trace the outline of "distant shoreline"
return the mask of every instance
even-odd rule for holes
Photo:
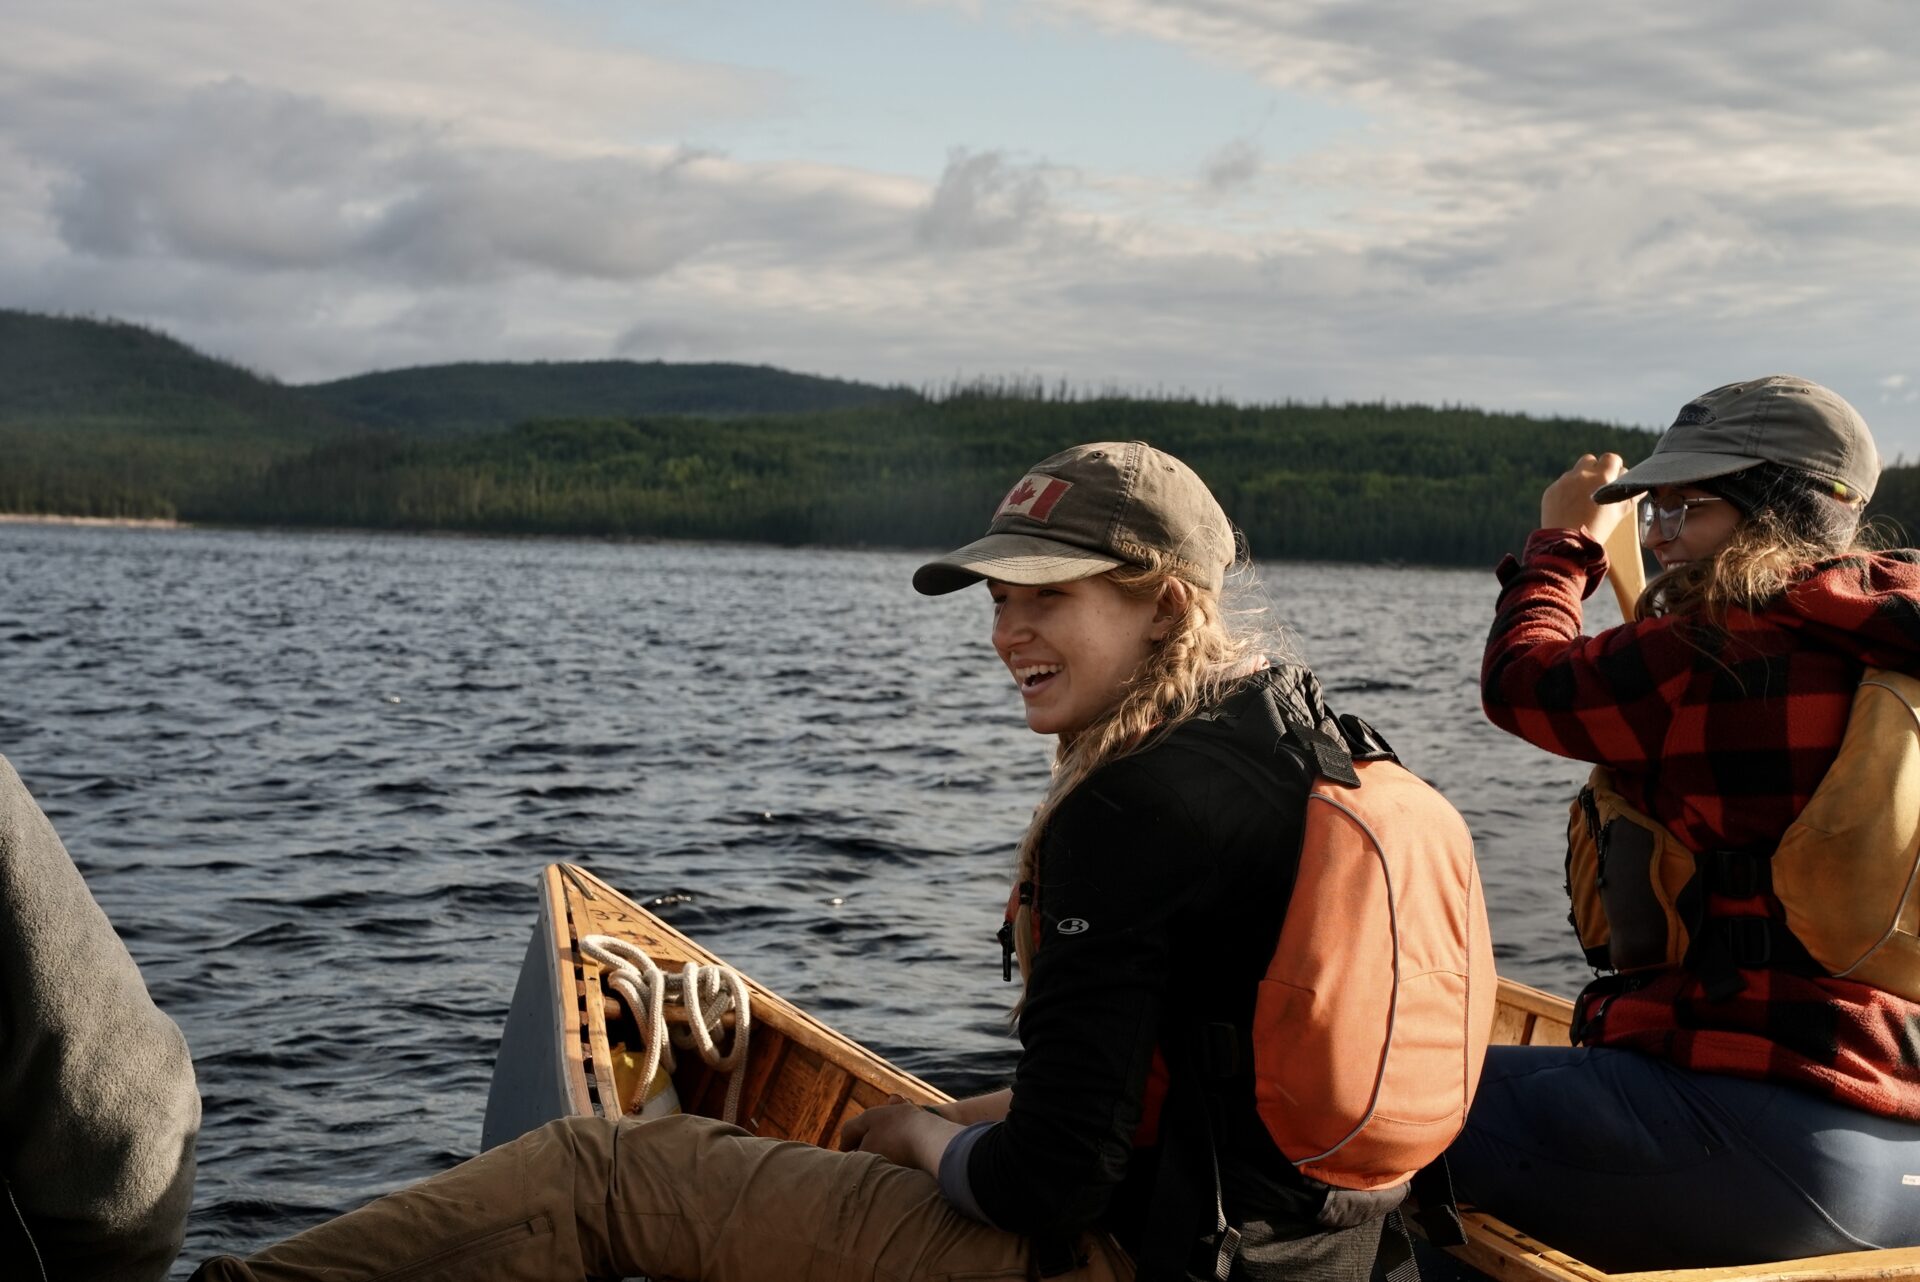
[[[0,524],[30,524],[157,529],[170,529],[189,528],[183,523],[171,518],[141,518],[95,517],[31,513],[0,513]]]

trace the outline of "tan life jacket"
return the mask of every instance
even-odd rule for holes
[[[1617,791],[1611,770],[1597,766],[1571,810],[1568,833],[1567,884],[1574,926],[1589,962],[1600,969],[1630,972],[1685,965],[1695,969],[1780,965],[1865,983],[1907,1000],[1920,1001],[1920,677],[1868,668],[1856,692],[1837,757],[1803,810],[1773,850],[1693,852],[1664,826],[1629,805]],[[1783,919],[1707,917],[1708,894],[1745,897],[1770,891],[1783,908]]]

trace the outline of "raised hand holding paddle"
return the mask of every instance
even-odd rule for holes
[[[1593,502],[1593,491],[1617,478],[1625,469],[1624,461],[1615,453],[1584,455],[1543,493],[1541,503],[1541,529],[1581,529],[1605,547],[1608,559],[1608,576],[1624,619],[1633,620],[1634,606],[1645,587],[1646,580],[1631,500],[1604,505]]]

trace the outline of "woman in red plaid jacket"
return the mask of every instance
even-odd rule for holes
[[[1625,472],[1617,455],[1587,456],[1543,494],[1541,528],[1499,570],[1502,588],[1481,674],[1484,707],[1494,723],[1551,752],[1609,767],[1620,795],[1694,852],[1772,850],[1834,761],[1865,666],[1920,672],[1920,553],[1857,550],[1862,510],[1879,476],[1878,456],[1864,421],[1839,395],[1799,379],[1778,376],[1721,387],[1688,403],[1648,460]],[[1610,1271],[1740,1264],[1920,1243],[1920,1004],[1808,967],[1722,954],[1715,976],[1694,965],[1600,979],[1582,997],[1574,1048],[1495,1048],[1466,1130],[1449,1155],[1462,1195],[1551,1244]],[[1642,541],[1663,567],[1626,625],[1584,637],[1581,604],[1607,571],[1602,543],[1639,495]],[[1782,918],[1769,885],[1706,897],[1706,916]]]

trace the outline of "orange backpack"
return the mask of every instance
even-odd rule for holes
[[[1468,826],[1444,796],[1402,766],[1384,740],[1364,720],[1340,717],[1345,743],[1287,720],[1276,726],[1312,769],[1298,870],[1277,946],[1259,985],[1251,1031],[1256,1109],[1278,1149],[1300,1172],[1333,1188],[1369,1192],[1394,1188],[1440,1156],[1463,1128],[1490,1040],[1498,984],[1484,899]],[[1241,748],[1189,739],[1187,743],[1269,795],[1285,783]],[[1169,1083],[1168,1065],[1156,1051],[1135,1144],[1154,1144]],[[1009,898],[1000,935],[1004,978],[1012,979],[1016,912],[1032,904],[1032,885],[1023,882]]]
[[[1464,1127],[1490,1039],[1498,987],[1484,898],[1467,824],[1439,792],[1402,767],[1386,743],[1358,717],[1339,717],[1344,742],[1293,721],[1270,699],[1263,714],[1195,718],[1235,722],[1218,733],[1182,727],[1182,742],[1292,814],[1305,807],[1299,863],[1276,946],[1258,986],[1249,1038],[1255,1108],[1279,1153],[1355,1218],[1385,1213],[1400,1201],[1400,1190],[1439,1158]],[[1212,1204],[1203,1238],[1217,1254],[1209,1271],[1226,1278],[1239,1244],[1222,1205],[1208,1078],[1239,1078],[1218,1060],[1231,1061],[1235,1030],[1216,1024],[1201,1031],[1209,1046],[1172,1066],[1156,1051],[1135,1143],[1177,1147],[1163,1156],[1147,1226],[1141,1278],[1184,1276],[1187,1214],[1195,1199]],[[1446,1181],[1421,1189],[1426,1229],[1460,1242]],[[1033,887],[1023,882],[1010,898],[1000,935],[1005,976],[1012,976],[1017,911],[1032,906]],[[1171,1136],[1160,1125],[1175,1079],[1202,1081]],[[1301,771],[1269,763],[1304,763]]]
[[[1401,766],[1389,747],[1363,720],[1339,717],[1345,743],[1283,717],[1251,729],[1261,741],[1279,732],[1311,771],[1298,871],[1276,948],[1259,983],[1251,1034],[1256,1109],[1278,1149],[1301,1173],[1336,1189],[1373,1193],[1403,1184],[1442,1153],[1463,1128],[1490,1039],[1497,983],[1484,898],[1467,825],[1442,794]],[[1298,805],[1297,782],[1260,762],[1278,755],[1267,743],[1230,744],[1194,736],[1185,741],[1271,795],[1284,790],[1288,808]]]
[[[1381,745],[1361,760],[1319,733],[1294,726],[1291,733],[1312,749],[1318,770],[1307,796],[1306,822],[1297,878],[1278,944],[1259,988],[1252,1031],[1256,1107],[1276,1145],[1302,1173],[1336,1188],[1373,1191],[1400,1185],[1442,1153],[1463,1128],[1490,1038],[1497,983],[1484,898],[1467,826],[1444,796],[1400,765]]]
[[[1276,945],[1259,985],[1249,1035],[1255,1108],[1276,1148],[1301,1174],[1327,1190],[1321,1223],[1354,1223],[1397,1207],[1407,1185],[1422,1181],[1420,1221],[1435,1242],[1464,1242],[1439,1157],[1464,1126],[1490,1038],[1497,984],[1484,900],[1467,825],[1442,795],[1402,767],[1382,739],[1358,718],[1339,717],[1344,742],[1295,723],[1270,702],[1267,717],[1236,718],[1245,744],[1197,733],[1183,741],[1273,798],[1290,813],[1305,805],[1297,873]],[[1226,1215],[1213,1134],[1220,1084],[1240,1079],[1214,1025],[1206,1031],[1207,1050],[1185,1053],[1171,1074],[1157,1056],[1148,1102],[1155,1130],[1180,1078],[1216,1079],[1183,1109],[1184,1121],[1158,1137],[1163,1149],[1138,1275],[1144,1280],[1231,1274],[1240,1239]],[[1410,1262],[1412,1249],[1404,1228],[1391,1220],[1382,1258]],[[1207,1265],[1198,1269],[1185,1239],[1198,1201]],[[1305,772],[1275,769],[1267,762],[1304,761]]]

